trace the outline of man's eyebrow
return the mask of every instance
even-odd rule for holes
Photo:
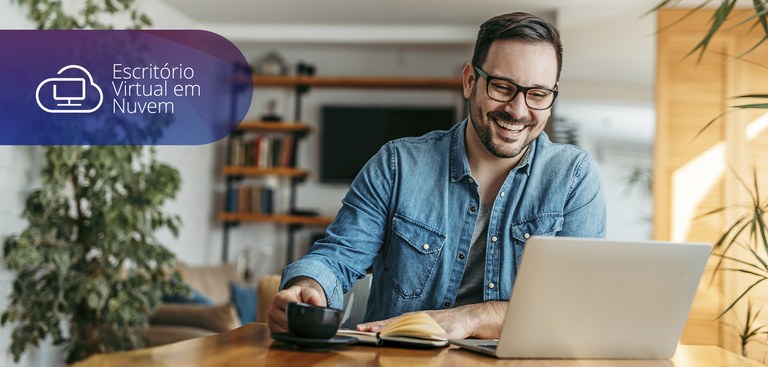
[[[488,74],[488,76],[494,78],[492,79],[497,79],[501,80],[522,86],[522,87],[533,88],[540,88],[550,90],[555,90],[556,86],[550,87],[542,84],[524,85],[521,84],[514,80],[510,78],[505,77],[491,74]]]

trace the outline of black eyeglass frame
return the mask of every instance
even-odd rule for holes
[[[551,108],[558,95],[557,85],[555,89],[551,89],[540,87],[530,87],[522,86],[506,78],[490,75],[484,71],[477,65],[473,64],[473,67],[476,73],[486,79],[486,93],[488,97],[498,102],[507,103],[515,99],[519,93],[523,94],[524,102],[528,108],[535,110],[546,110]],[[516,90],[509,100],[500,100],[492,97],[489,89],[492,80],[496,79],[501,80],[515,86]],[[553,97],[551,103],[546,108],[536,108],[530,106],[527,100],[527,94],[529,90],[544,90],[552,93]]]

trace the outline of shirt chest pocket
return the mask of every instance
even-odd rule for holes
[[[515,254],[514,258],[515,262],[515,272],[519,267],[521,258],[527,239],[532,236],[553,236],[563,228],[564,219],[562,214],[558,213],[547,214],[539,215],[531,219],[512,225],[510,234],[513,239]]]
[[[437,263],[446,238],[443,234],[422,224],[395,213],[392,224],[392,231],[386,253],[384,269],[396,292],[405,298],[415,298],[420,296],[433,277]]]

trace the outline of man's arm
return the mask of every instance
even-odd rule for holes
[[[503,321],[506,311],[508,302],[504,301],[493,301],[466,305],[450,309],[438,310],[424,311],[434,319],[446,332],[446,338],[451,339],[463,339],[468,337],[472,337],[484,339],[494,339],[499,338]],[[356,329],[360,331],[371,331],[376,332],[380,331],[382,327],[398,318],[399,317],[356,325]]]
[[[354,181],[342,202],[343,204],[333,223],[327,228],[325,238],[314,243],[302,258],[283,268],[281,290],[273,301],[273,306],[269,314],[270,326],[273,332],[280,332],[287,329],[285,318],[285,308],[289,302],[302,302],[337,308],[343,308],[343,293],[350,289],[356,280],[363,277],[379,252],[384,240],[387,227],[390,193],[392,187],[391,148],[388,143],[368,162]]]

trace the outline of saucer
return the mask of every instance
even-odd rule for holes
[[[357,343],[357,339],[350,336],[335,336],[329,339],[321,339],[315,338],[299,337],[289,333],[272,333],[271,335],[273,339],[285,343],[292,344],[301,348],[308,348],[314,350],[328,350],[332,347],[352,344]]]

